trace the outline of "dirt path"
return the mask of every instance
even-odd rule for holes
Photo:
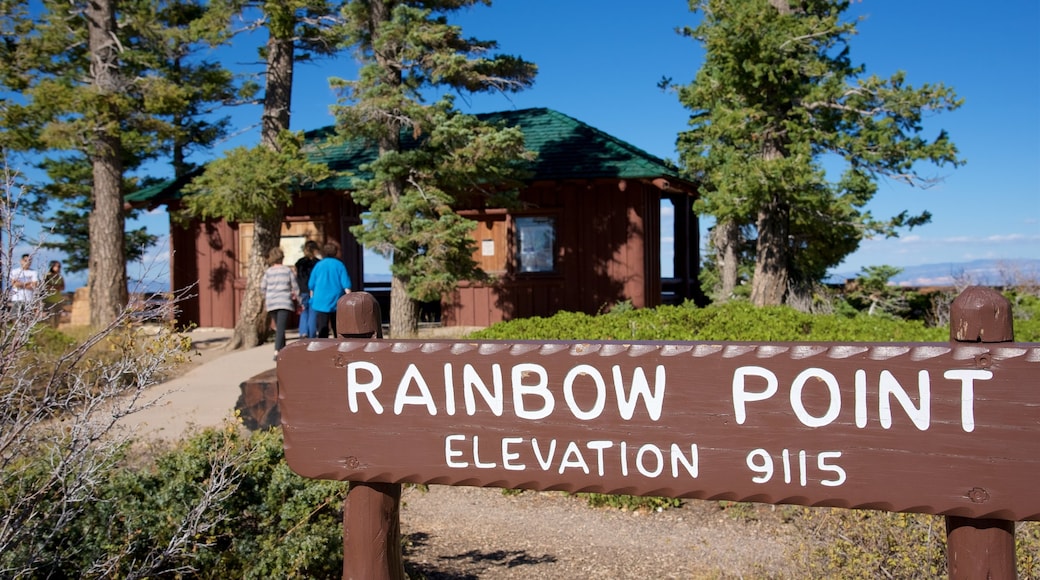
[[[590,508],[582,499],[555,492],[504,495],[500,489],[433,486],[427,492],[414,487],[404,490],[401,523],[407,565],[413,576],[431,580],[596,578],[635,579],[763,578],[788,576],[790,555],[797,543],[773,511],[764,507],[756,521],[736,519],[719,509],[717,502],[689,501],[682,508],[653,513],[627,512],[611,508]]]

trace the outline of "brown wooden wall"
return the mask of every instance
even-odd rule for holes
[[[171,223],[171,286],[175,291],[197,284],[192,297],[182,302],[177,319],[180,324],[195,324],[201,327],[233,328],[238,318],[241,303],[245,290],[244,267],[246,256],[240,256],[239,226],[222,221],[201,222],[196,220],[185,226]],[[348,231],[349,227],[360,222],[358,208],[347,196],[340,194],[321,194],[307,193],[297,198],[287,211],[283,232],[293,232],[293,223],[312,222],[319,224],[325,239],[338,239],[343,249],[340,257],[347,266],[355,288],[360,290],[364,274],[363,269],[362,248]]]
[[[635,307],[657,306],[660,301],[660,190],[649,184],[629,181],[622,192],[616,179],[536,184],[520,194],[525,209],[505,217],[508,231],[512,234],[512,220],[521,215],[556,215],[557,239],[556,272],[551,274],[524,274],[515,271],[515,240],[513,234],[506,238],[508,269],[498,273],[498,280],[489,284],[465,283],[441,305],[444,325],[463,326],[483,326],[515,318],[550,315],[561,310],[597,313],[628,299]]]

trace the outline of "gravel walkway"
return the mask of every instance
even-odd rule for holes
[[[528,492],[506,496],[501,490],[490,488],[431,486],[428,491],[412,487],[403,491],[401,522],[406,565],[412,577],[430,580],[600,578],[627,579],[778,578],[790,573],[789,556],[797,542],[767,507],[759,520],[738,520],[727,514],[714,502],[690,500],[680,508],[655,513],[627,512],[611,508],[590,508],[583,499],[556,492]]]

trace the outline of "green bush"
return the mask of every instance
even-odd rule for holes
[[[578,493],[578,497],[584,498],[587,504],[592,507],[608,507],[628,511],[661,511],[665,509],[681,507],[682,503],[680,499],[648,496],[617,495],[594,493]]]
[[[541,340],[639,340],[678,341],[766,341],[917,342],[948,342],[949,330],[941,328],[927,328],[922,322],[858,315],[851,318],[839,315],[811,315],[786,307],[756,308],[747,302],[734,301],[728,303],[699,308],[691,303],[647,309],[628,310],[599,316],[565,312],[546,318],[537,317],[499,323],[470,336],[479,339]]]
[[[106,553],[121,552],[120,562],[139,563],[150,558],[165,557],[164,570],[181,569],[183,578],[336,578],[342,573],[342,505],[347,483],[305,479],[291,472],[284,460],[280,429],[246,435],[233,425],[223,429],[207,429],[159,457],[151,467],[118,469],[106,484],[106,501],[99,502],[80,524],[75,535],[84,555],[73,570],[85,570],[90,561],[104,560]],[[180,522],[194,518],[208,518],[210,522],[198,528],[183,549],[157,553],[155,547],[176,544],[175,534],[183,533]],[[234,485],[211,503],[203,497],[212,478],[231,478]],[[233,459],[234,468],[221,468],[225,458]],[[197,512],[199,505],[211,506],[207,514]],[[117,569],[107,576],[123,577],[125,571]]]

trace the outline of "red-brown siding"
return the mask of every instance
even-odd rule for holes
[[[556,273],[531,275],[507,271],[493,284],[465,283],[443,303],[442,320],[445,325],[466,326],[484,326],[504,320],[534,316],[547,316],[562,310],[595,313],[627,300],[637,307],[656,306],[660,300],[660,191],[649,184],[629,181],[622,192],[615,179],[593,182],[539,183],[521,193],[522,206],[531,214],[556,216],[558,250]],[[510,260],[512,264],[515,241],[510,237]]]

